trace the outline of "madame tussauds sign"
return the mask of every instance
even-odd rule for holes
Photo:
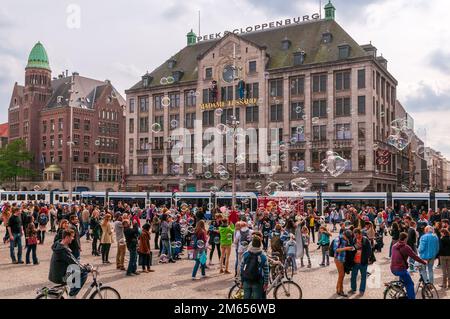
[[[280,20],[267,23],[260,24],[252,26],[242,27],[244,28],[235,29],[232,31],[224,31],[222,36],[222,32],[197,37],[197,42],[203,41],[217,39],[230,33],[238,34],[242,34],[265,30],[289,25],[294,24],[299,24],[305,22],[319,20],[320,18],[320,14],[316,13],[311,16],[307,15],[300,17],[289,19]]]

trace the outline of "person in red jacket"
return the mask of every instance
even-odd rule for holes
[[[234,208],[236,207],[232,207],[231,211],[228,218],[229,223],[236,224],[239,220],[238,211]]]
[[[392,248],[391,271],[395,276],[399,276],[405,285],[407,292],[407,299],[415,299],[414,283],[408,271],[408,257],[412,258],[418,262],[425,265],[427,263],[417,255],[407,244],[408,233],[402,232],[399,237],[398,241]]]

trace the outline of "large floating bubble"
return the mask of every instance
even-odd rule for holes
[[[312,186],[311,182],[307,179],[302,177],[301,177],[291,180],[291,186],[294,191],[300,192],[304,192]]]
[[[329,151],[326,154],[327,157],[322,162],[320,166],[320,170],[323,172],[328,172],[331,176],[336,177],[340,175],[345,172],[346,167],[348,163],[346,159],[343,158],[335,152]]]

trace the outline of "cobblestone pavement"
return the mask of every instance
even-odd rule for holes
[[[227,298],[229,288],[234,284],[233,275],[219,274],[217,254],[213,257],[214,265],[207,269],[208,278],[194,281],[190,278],[194,262],[187,259],[187,254],[183,255],[183,259],[173,264],[157,264],[157,250],[152,253],[155,257],[153,263],[155,272],[129,277],[122,271],[116,269],[115,261],[116,251],[116,243],[112,246],[110,254],[111,265],[101,265],[101,257],[91,256],[91,243],[82,237],[82,250],[81,262],[99,266],[100,273],[99,277],[100,281],[117,289],[123,298],[167,299]],[[0,242],[0,298],[26,299],[35,297],[37,289],[53,284],[48,281],[49,262],[51,257],[51,246],[54,234],[48,233],[44,245],[38,245],[38,251],[39,265],[12,265],[9,255],[9,246]],[[300,268],[293,280],[301,286],[304,299],[325,299],[336,298],[335,291],[337,272],[332,261],[330,267],[320,267],[321,259],[321,253],[313,242],[310,246],[312,268]],[[382,253],[376,253],[377,262],[368,268],[372,274],[368,279],[368,287],[362,299],[379,299],[383,298],[384,283],[395,279],[389,269],[390,261],[387,257],[390,238],[385,238],[385,246]],[[445,291],[438,287],[441,282],[441,269],[435,269],[435,282],[441,298],[450,299],[450,290]],[[345,292],[350,289],[350,276],[346,275],[344,283]],[[0,225],[0,234],[2,239],[5,233],[5,228]],[[414,274],[413,279],[417,283],[420,275]],[[229,264],[234,265],[234,257]],[[86,286],[92,281],[89,277]],[[360,298],[356,295],[349,298]],[[84,288],[80,294],[84,292]]]

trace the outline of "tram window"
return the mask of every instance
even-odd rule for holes
[[[38,194],[37,197],[38,200],[45,200],[45,194]]]
[[[76,201],[80,200],[80,195],[76,195],[75,198],[75,200],[78,200]]]
[[[59,201],[59,195],[57,194],[55,194],[55,201]]]
[[[15,195],[13,194],[8,194],[8,201],[15,201]]]
[[[6,201],[7,199],[7,195],[5,194],[1,194],[0,200],[1,198],[2,201]]]
[[[28,196],[28,200],[31,201],[37,200],[36,199],[36,195],[34,194],[29,194]]]
[[[20,201],[25,201],[26,199],[26,195],[24,194],[17,194],[17,200]]]

